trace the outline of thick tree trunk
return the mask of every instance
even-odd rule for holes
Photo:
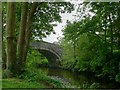
[[[29,46],[30,39],[30,35],[32,30],[32,27],[33,17],[37,7],[37,2],[33,3],[33,4],[30,10],[27,20],[26,28],[25,37],[25,43],[23,55],[23,60],[25,64],[26,59]]]
[[[16,75],[16,67],[15,69],[16,61],[16,44],[15,29],[15,3],[13,2],[8,2],[7,5],[7,19],[6,34],[6,48],[7,52],[6,50],[7,60],[7,72],[6,72],[8,77],[12,77],[15,73]]]
[[[20,29],[19,34],[18,45],[18,49],[17,47],[18,51],[17,49],[18,53],[18,62],[17,60],[18,64],[18,71],[21,71],[24,65],[23,64],[23,53],[24,49],[25,37],[26,24],[27,18],[28,4],[29,3],[25,2],[23,3],[22,4],[21,16]]]

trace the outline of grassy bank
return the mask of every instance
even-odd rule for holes
[[[15,78],[6,78],[8,79],[3,79],[2,82],[2,88],[43,88],[44,86],[45,85],[35,82],[30,82],[26,80]]]
[[[23,72],[24,73],[20,75],[15,77],[16,78],[4,78],[2,81],[2,88],[63,88],[63,85],[57,80],[55,80],[47,76],[42,72],[38,69],[33,68],[29,69],[31,68],[27,69]]]

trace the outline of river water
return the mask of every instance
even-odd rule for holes
[[[103,89],[102,88],[106,89],[104,88],[116,88],[116,85],[114,83],[110,82],[109,83],[107,82],[102,82],[98,80],[95,79],[95,77],[93,77],[93,75],[86,73],[82,73],[72,72],[68,70],[58,69],[59,68],[54,68],[40,67],[40,71],[41,69],[43,73],[52,78],[57,80],[57,79],[62,82],[62,83],[67,85],[69,89],[70,88],[95,88],[95,87]]]

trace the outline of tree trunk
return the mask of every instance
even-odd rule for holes
[[[33,4],[30,10],[27,20],[26,28],[25,37],[25,42],[23,56],[23,60],[25,64],[26,59],[29,46],[30,39],[30,35],[32,30],[32,25],[33,17],[37,7],[37,2],[33,3]]]
[[[16,70],[15,66],[16,64],[16,44],[15,29],[15,3],[13,2],[8,2],[7,5],[7,19],[6,34],[6,48],[7,52],[6,50],[7,60],[7,72],[6,72],[8,77],[12,77],[13,76],[16,74]]]
[[[18,53],[18,61],[17,61],[19,66],[18,67],[18,71],[21,71],[24,65],[23,64],[23,54],[25,39],[25,32],[26,28],[27,14],[28,8],[28,4],[29,3],[25,2],[23,3],[22,4],[21,16],[20,29],[19,34],[18,45],[18,49],[17,47],[18,51],[17,49]]]
[[[27,54],[29,47],[29,41],[30,43],[29,39],[30,41],[30,36],[31,32],[27,32],[26,36],[25,37],[25,45],[23,54],[23,58],[24,64],[26,62]]]
[[[0,62],[1,64],[2,62],[2,54],[3,56],[2,51],[2,31],[0,31],[0,50],[1,48],[0,53]],[[2,3],[0,1],[0,11],[2,8]],[[2,30],[2,26],[3,26],[1,22],[0,24],[0,30]],[[0,20],[2,20],[2,13],[0,13]],[[1,70],[2,66],[0,63],[0,70]],[[0,78],[1,78],[1,77],[0,76]]]

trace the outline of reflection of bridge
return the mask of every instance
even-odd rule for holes
[[[30,45],[32,48],[37,50],[45,56],[48,60],[50,66],[56,66],[60,65],[60,62],[62,54],[62,49],[59,45],[51,43],[50,43],[43,41],[39,41],[41,42],[34,42],[31,44]]]

